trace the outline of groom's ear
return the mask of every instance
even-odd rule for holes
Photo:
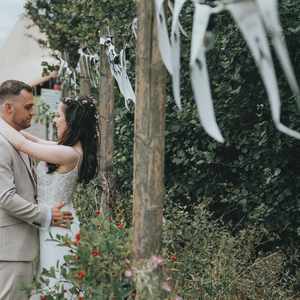
[[[9,100],[5,101],[2,105],[2,113],[4,113],[6,115],[10,115],[14,112],[14,108],[13,103]]]

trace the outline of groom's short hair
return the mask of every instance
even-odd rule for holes
[[[21,81],[15,80],[6,80],[8,81],[4,81],[0,86],[0,104],[3,104],[6,99],[12,97],[20,95],[21,91],[24,90],[25,90],[30,93],[33,93],[33,88],[29,85]]]

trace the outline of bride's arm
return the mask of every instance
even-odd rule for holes
[[[31,141],[27,139],[19,132],[12,127],[2,119],[0,117],[0,133],[18,150],[22,152],[26,153],[30,156],[38,160],[46,161],[50,163],[62,165],[74,164],[79,160],[79,155],[72,147],[60,145],[46,144],[41,144]]]
[[[56,145],[57,143],[57,142],[45,140],[46,139],[42,139],[31,134],[25,131],[21,131],[21,134],[27,139],[33,142],[41,144],[45,144]]]

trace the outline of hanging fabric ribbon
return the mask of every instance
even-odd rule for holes
[[[79,62],[80,61],[82,62],[82,66],[89,80],[92,87],[97,88],[99,85],[100,78],[100,74],[99,69],[100,69],[99,65],[100,61],[99,56],[96,54],[92,54],[88,48],[83,49],[81,47],[78,52],[80,56]],[[79,67],[80,69],[80,65],[79,63]]]
[[[175,0],[175,5],[174,7],[171,34],[171,48],[172,76],[172,81],[173,93],[175,101],[175,102],[180,110],[181,109],[180,82],[180,53],[181,55],[180,48],[180,24],[179,19],[180,13],[186,0]]]
[[[110,67],[113,76],[117,82],[121,93],[125,99],[125,105],[128,110],[129,110],[129,103],[131,100],[134,104],[136,101],[136,97],[128,76],[127,73],[125,49],[121,50],[120,55],[117,55],[114,45],[110,42],[108,43],[106,40],[105,45],[107,45],[107,54]]]
[[[190,62],[192,86],[198,110],[201,123],[205,131],[212,137],[219,142],[223,142],[224,140],[216,121],[210,87],[205,52],[209,49],[205,43],[207,37],[206,33],[210,16],[212,14],[217,14],[226,9],[230,12],[241,31],[248,45],[258,67],[269,98],[273,120],[277,129],[286,134],[296,138],[300,138],[300,134],[284,125],[280,121],[280,115],[281,105],[278,85],[270,49],[265,29],[266,28],[271,36],[273,44],[291,88],[296,96],[297,103],[300,109],[300,92],[289,57],[286,45],[284,41],[281,27],[278,15],[278,0],[244,0],[238,1],[232,0],[217,2],[214,8],[203,4],[203,1],[193,0],[195,8],[193,25],[191,55]],[[181,108],[180,89],[180,26],[179,17],[186,0],[175,0],[173,8],[169,0],[169,6],[173,14],[171,34],[169,38],[164,9],[164,0],[155,0],[156,17],[157,21],[159,46],[162,59],[168,71],[172,77],[172,84],[175,101],[178,107]]]
[[[288,81],[291,89],[296,97],[296,101],[299,109],[300,109],[300,90],[293,69],[289,56],[282,28],[280,22],[278,11],[278,0],[265,0],[261,1],[256,1],[265,25],[271,37],[272,43]]]
[[[58,77],[61,77],[62,74],[64,69],[65,69],[67,63],[60,57],[58,55],[58,59],[60,62],[60,64],[58,72]]]
[[[129,101],[131,101],[134,103],[136,102],[136,98],[131,84],[129,78],[127,74],[126,59],[126,50],[124,49],[123,48],[120,52],[120,61],[121,77],[118,81],[120,88],[121,91],[122,89],[122,94],[123,94],[126,101],[125,100],[125,105],[128,111],[129,109]]]
[[[174,7],[172,2],[170,1],[172,0],[168,0],[168,6],[172,14],[173,16],[174,14]],[[179,23],[179,28],[181,33],[186,37],[188,37],[188,34],[187,33],[183,28],[180,22]]]
[[[194,3],[195,8],[192,37],[191,55],[190,64],[192,85],[201,123],[204,129],[211,137],[220,142],[224,142],[222,135],[216,121],[211,93],[208,73],[205,54],[206,50],[204,42],[209,19],[212,12],[212,8],[206,5],[198,4],[196,0]]]
[[[86,54],[82,48],[81,47],[78,51],[78,52],[80,56],[79,62],[80,61],[83,63],[79,65],[81,66],[79,67],[82,67],[81,71],[85,71],[84,72],[88,77],[89,79],[90,77],[88,63],[88,55]],[[82,70],[83,69],[85,70]]]
[[[170,75],[171,74],[172,76],[173,71],[172,62],[172,58],[170,41],[168,32],[167,27],[165,14],[164,9],[164,0],[155,0],[156,16],[158,32],[158,39],[161,56],[164,63]]]
[[[169,1],[169,6],[173,14],[172,26],[171,33],[171,39],[169,37],[164,9],[164,0],[156,0],[155,3],[156,11],[156,15],[158,30],[158,38],[161,55],[164,63],[169,73],[172,77],[172,85],[175,102],[179,109],[181,109],[180,82],[180,28],[182,28],[179,21],[179,16],[184,4],[187,0],[175,0],[174,9]]]
[[[77,84],[76,71],[71,69],[68,64],[67,61],[64,60],[60,57],[57,58],[60,60],[60,67],[58,73],[58,77],[60,80],[60,81],[64,82],[72,89],[73,89],[74,94],[77,95]]]
[[[137,39],[138,23],[138,19],[136,16],[133,20],[131,27],[132,31],[133,34],[135,39]]]
[[[238,25],[249,47],[255,60],[261,74],[270,102],[273,121],[278,130],[293,137],[300,139],[300,133],[288,128],[280,122],[280,108],[281,106],[279,94],[279,90],[276,77],[270,50],[265,30],[260,16],[258,7],[254,1],[250,0],[246,1],[243,1],[232,4],[228,4],[227,8],[230,12]]]

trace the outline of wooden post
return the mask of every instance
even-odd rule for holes
[[[89,80],[87,71],[86,66],[83,60],[83,58],[82,56],[79,62],[80,68],[80,96],[89,96],[91,93],[91,89],[90,80]],[[82,48],[84,47],[82,46],[81,46]]]
[[[133,251],[135,259],[136,276],[137,290],[137,299],[160,299],[160,277],[158,270],[151,271],[151,264],[149,258],[154,255],[158,255],[160,251],[163,213],[164,183],[164,163],[165,141],[165,112],[166,90],[166,72],[161,60],[158,44],[156,23],[155,20],[154,1],[144,0],[137,0],[139,25],[137,43],[137,82],[136,87],[137,99],[135,115],[134,172],[134,186],[133,223],[134,227],[133,244]],[[150,282],[145,282],[145,275],[149,278]],[[149,288],[150,283],[152,291]]]
[[[71,91],[66,83],[63,80],[62,84],[62,88],[61,86],[62,92],[62,98],[64,98],[70,95]],[[67,62],[69,62],[69,56],[67,51],[65,50],[64,49],[63,56],[63,60]]]
[[[112,172],[112,162],[114,143],[113,144],[114,132],[114,80],[112,75],[110,69],[107,56],[105,52],[105,46],[103,46],[101,50],[100,56],[101,64],[100,62],[101,69],[100,71],[101,75],[99,95],[100,99],[99,109],[100,121],[101,134],[100,153],[100,175],[101,185],[103,190],[101,196],[101,212],[106,213],[110,210],[110,206],[112,198],[113,183]]]

